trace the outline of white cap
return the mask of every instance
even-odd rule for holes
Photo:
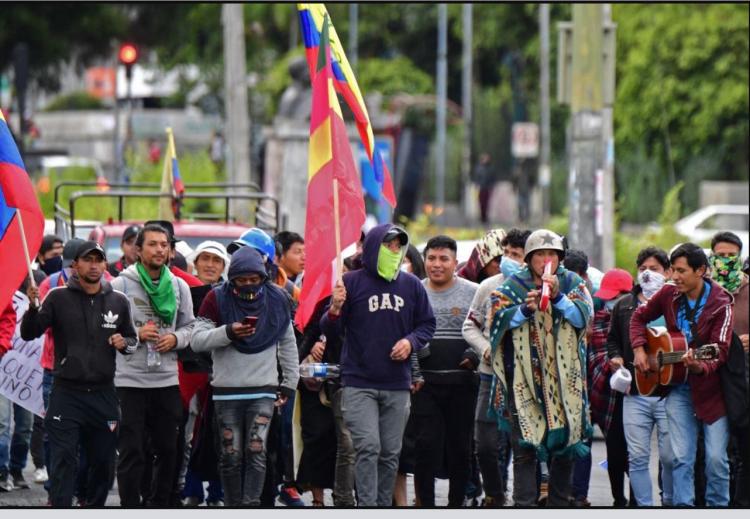
[[[206,252],[213,254],[219,257],[224,261],[225,269],[228,267],[230,260],[225,247],[220,243],[215,241],[208,240],[200,243],[187,259],[189,262],[194,264],[196,259],[201,253]]]

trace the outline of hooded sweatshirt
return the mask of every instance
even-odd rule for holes
[[[147,294],[143,288],[135,265],[131,265],[111,282],[113,288],[125,294],[130,302],[131,311],[136,328],[140,328],[150,320],[157,324],[160,336],[171,333],[178,339],[175,349],[161,354],[161,365],[156,371],[149,371],[147,365],[147,344],[139,341],[135,354],[126,357],[118,356],[115,383],[116,387],[148,388],[158,388],[178,385],[177,350],[186,348],[190,341],[194,320],[192,299],[189,288],[185,281],[169,273],[167,278],[171,281],[176,299],[177,310],[172,323],[166,323],[156,314],[151,305]]]
[[[135,350],[137,340],[127,299],[102,279],[100,291],[95,294],[87,294],[80,285],[77,276],[71,276],[66,287],[53,288],[38,309],[30,307],[24,315],[20,329],[22,339],[29,341],[40,336],[49,328],[54,338],[54,368],[55,384],[82,390],[94,390],[111,387],[115,370],[115,360],[130,358]],[[109,344],[109,336],[120,333],[126,340],[126,349],[117,356],[117,350]]]
[[[422,349],[435,333],[436,321],[426,292],[418,277],[398,271],[394,280],[386,281],[377,272],[378,255],[384,237],[393,224],[383,224],[372,228],[365,238],[362,257],[364,268],[344,274],[343,279],[347,295],[340,316],[333,316],[326,312],[321,320],[321,328],[326,335],[344,334],[345,338],[341,355],[342,382],[344,386],[384,390],[409,390],[411,381],[411,362],[408,356],[404,361],[393,361],[390,356],[393,346],[401,339],[406,338],[410,343],[413,351]],[[408,246],[403,245],[402,259]]]

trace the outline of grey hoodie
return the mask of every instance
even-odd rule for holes
[[[177,301],[177,311],[173,322],[168,324],[162,322],[152,308],[148,296],[143,288],[135,265],[131,265],[111,282],[112,287],[126,295],[130,303],[132,318],[137,329],[141,327],[151,320],[158,324],[160,335],[171,333],[177,337],[177,345],[175,349],[166,353],[161,353],[161,366],[155,371],[149,371],[146,364],[147,354],[147,345],[139,341],[135,353],[127,356],[119,355],[117,361],[115,379],[115,387],[152,388],[178,386],[177,350],[186,348],[190,341],[194,320],[192,298],[187,283],[169,273]]]

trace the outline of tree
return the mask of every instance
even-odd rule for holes
[[[127,22],[124,9],[115,4],[77,3],[62,3],[50,2],[29,4],[21,3],[8,3],[3,5],[3,12],[0,18],[0,72],[12,66],[12,54],[16,43],[25,42],[29,47],[29,77],[43,88],[53,91],[59,89],[59,70],[63,63],[72,62],[83,67],[95,58],[111,55],[114,41],[126,32]]]

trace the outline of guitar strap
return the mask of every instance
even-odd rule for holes
[[[705,296],[706,284],[703,280],[701,291],[694,307],[690,308],[687,296],[683,296],[683,302],[685,314],[685,317],[689,324],[691,333],[691,343],[695,344],[698,340],[696,316],[699,311],[705,303],[704,298]]]

